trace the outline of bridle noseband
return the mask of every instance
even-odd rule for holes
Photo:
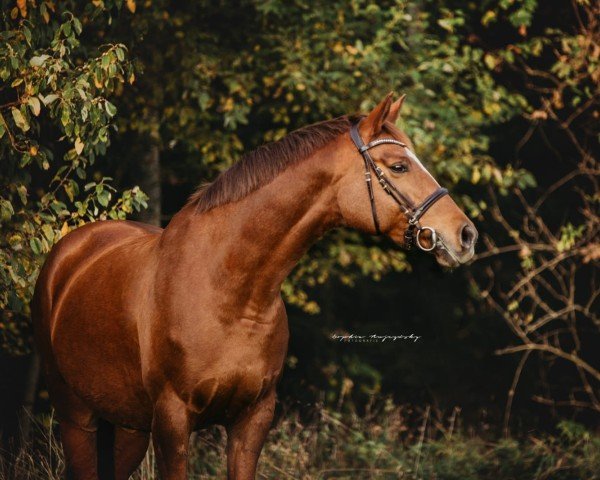
[[[404,236],[404,247],[410,249],[414,243],[423,251],[432,251],[437,247],[441,247],[452,255],[446,247],[434,228],[426,226],[420,226],[419,220],[439,199],[448,194],[448,190],[440,187],[426,198],[420,205],[416,206],[391,183],[385,175],[383,171],[374,161],[368,152],[372,148],[384,144],[395,144],[407,149],[406,144],[392,138],[377,139],[365,145],[359,133],[359,121],[353,125],[350,132],[352,140],[363,158],[365,167],[365,178],[368,190],[375,230],[377,234],[381,234],[372,184],[371,169],[375,174],[378,181],[386,193],[390,195],[399,206],[408,219],[408,227]],[[424,247],[420,241],[420,236],[423,231],[429,231],[431,235],[431,247]]]

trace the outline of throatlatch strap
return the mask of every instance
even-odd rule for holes
[[[378,235],[381,233],[379,223],[374,196],[374,191],[372,183],[371,173],[369,167],[368,161],[365,157],[364,161],[365,163],[365,177],[368,189],[369,196],[374,224],[376,233]]]
[[[375,229],[377,235],[381,234],[374,196],[374,192],[372,183],[372,179],[370,161],[371,160],[366,151],[368,149],[364,144],[358,130],[358,124],[355,124],[351,129],[351,137],[356,147],[363,157],[365,168],[365,176],[372,213]]]

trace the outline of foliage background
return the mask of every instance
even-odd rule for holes
[[[426,255],[407,254],[386,241],[343,230],[332,232],[312,249],[284,285],[292,332],[287,371],[279,391],[284,403],[305,412],[316,402],[342,411],[359,412],[385,396],[419,409],[431,405],[444,415],[459,409],[462,424],[487,436],[502,431],[551,430],[564,417],[597,427],[598,407],[597,214],[599,59],[598,3],[593,1],[488,0],[482,3],[453,0],[340,1],[242,1],[96,0],[92,1],[2,0],[0,43],[0,257],[1,429],[6,437],[15,431],[15,414],[23,404],[40,412],[48,408],[43,387],[35,389],[36,370],[32,368],[28,302],[40,264],[52,245],[73,228],[92,220],[130,217],[165,225],[199,183],[213,178],[246,151],[306,124],[371,107],[389,90],[409,94],[400,122],[417,146],[418,153],[475,220],[482,236],[478,260],[466,269],[444,273]],[[559,284],[575,268],[567,311],[553,303],[551,292],[538,285],[537,298],[506,294],[517,282],[567,251],[573,263],[549,270]],[[341,344],[330,339],[333,333],[419,334],[417,343]],[[531,310],[532,302],[558,312],[528,344],[517,330],[548,313]],[[519,358],[495,355],[497,350],[522,344],[535,353]],[[546,350],[538,352],[531,344],[553,346],[578,359],[579,363]],[[529,204],[549,192],[555,195],[541,208],[532,211]]]

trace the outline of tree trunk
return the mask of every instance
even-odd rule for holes
[[[35,347],[32,353],[31,360],[27,374],[25,389],[23,399],[23,406],[20,415],[19,425],[21,432],[21,444],[27,443],[31,437],[32,422],[34,413],[34,409],[40,373],[40,357]]]
[[[161,227],[161,194],[160,171],[160,153],[157,145],[152,143],[146,153],[142,156],[140,164],[140,170],[139,187],[149,196],[148,204],[148,208],[140,212],[138,217],[141,222],[147,223]]]

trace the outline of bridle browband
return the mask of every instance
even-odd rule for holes
[[[414,206],[413,202],[403,194],[388,180],[383,171],[374,161],[368,151],[372,148],[384,144],[394,144],[407,149],[407,145],[397,140],[389,138],[377,139],[365,145],[359,133],[360,120],[351,127],[350,135],[356,147],[364,160],[365,172],[365,180],[367,185],[373,219],[376,233],[381,233],[374,195],[371,171],[373,171],[379,183],[386,193],[390,195],[399,206],[408,219],[408,225],[404,237],[404,247],[410,249],[414,243],[423,251],[432,251],[437,247],[441,247],[452,255],[439,236],[434,228],[420,226],[419,220],[439,199],[448,194],[448,190],[440,187],[431,194],[418,206]],[[431,247],[425,247],[420,242],[420,233],[425,230],[431,233]]]

